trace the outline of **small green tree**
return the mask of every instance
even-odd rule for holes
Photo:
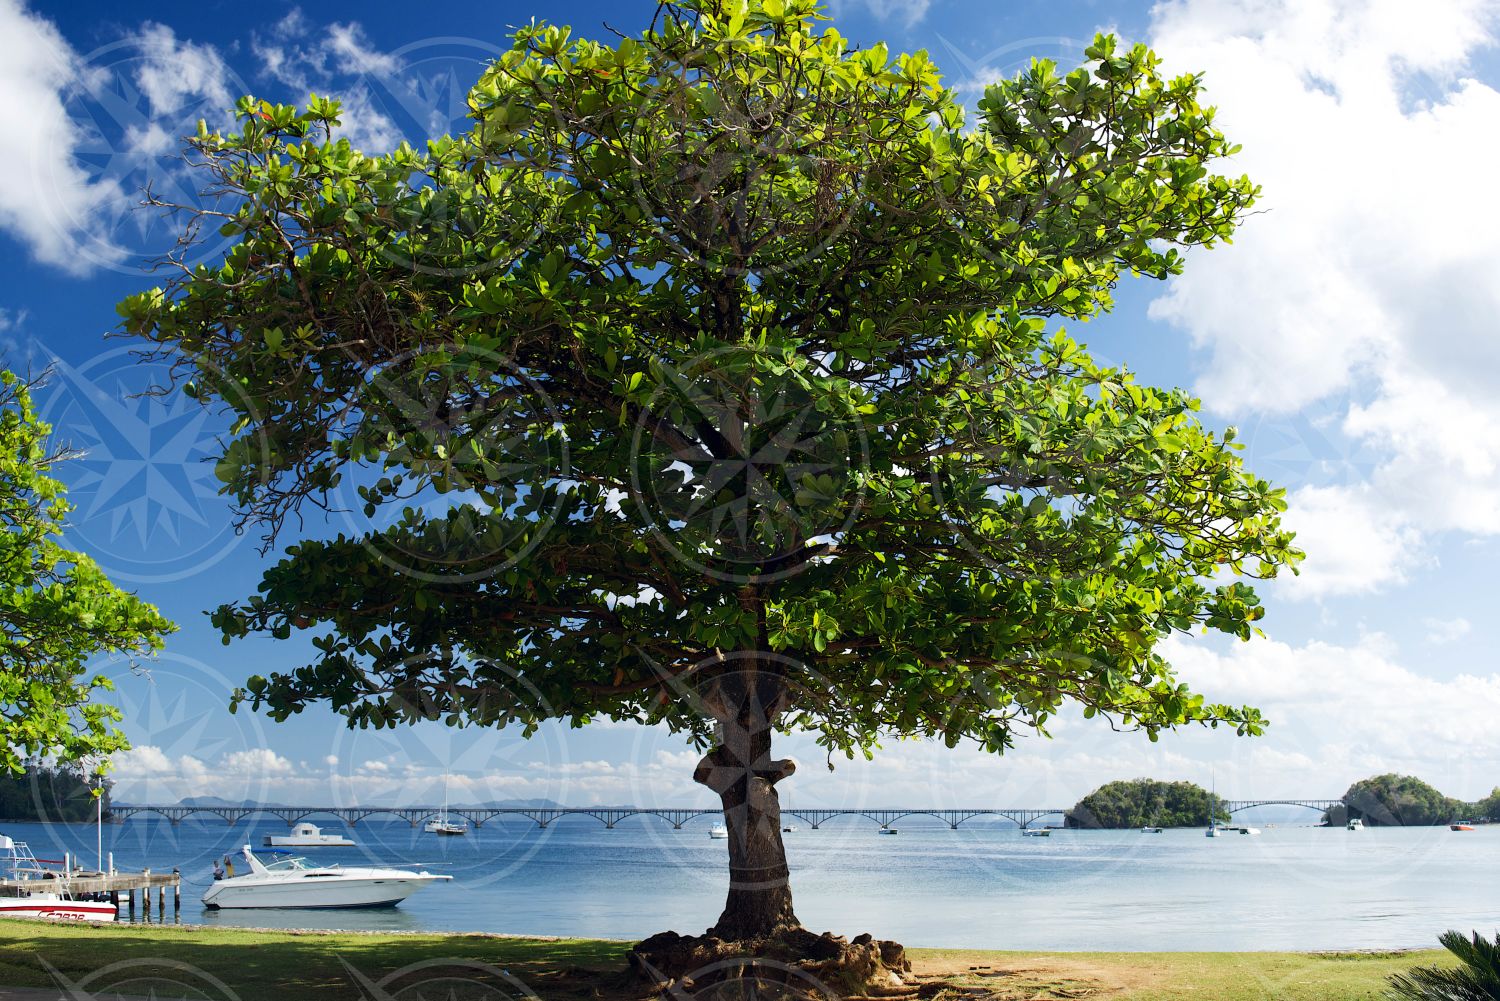
[[[10,371],[0,371],[0,520],[6,530],[0,534],[0,768],[20,774],[27,759],[41,757],[63,762],[108,755],[129,745],[114,724],[120,720],[119,709],[92,699],[113,686],[105,676],[85,677],[85,664],[99,654],[138,655],[160,649],[163,634],[175,628],[152,606],[117,588],[88,556],[63,548],[58,541],[69,509],[62,485],[48,474],[68,454],[50,445],[51,428],[35,415],[28,384]]]
[[[1152,52],[1097,38],[1087,68],[1062,75],[1046,60],[988,90],[974,130],[926,55],[853,50],[835,30],[819,30],[813,0],[690,0],[664,4],[650,30],[609,47],[543,24],[525,28],[470,92],[471,132],[373,157],[334,137],[338,103],[316,98],[303,110],[245,99],[235,134],[201,131],[190,146],[212,186],[241,201],[213,223],[237,240],[224,261],[122,303],[125,328],[177,363],[185,392],[231,410],[235,431],[218,468],[228,490],[271,536],[307,503],[352,504],[372,520],[351,534],[293,545],[250,600],[215,613],[226,638],[318,629],[312,663],[250,680],[239,698],[282,718],[324,701],[360,727],[425,720],[533,727],[548,718],[666,723],[706,751],[693,777],[720,797],[730,829],[730,893],[713,935],[758,943],[796,928],[775,790],[793,765],[772,755],[772,731],[809,730],[833,753],[870,753],[881,735],[917,736],[1005,751],[1017,729],[1041,730],[1066,703],[1149,733],[1194,722],[1260,733],[1258,711],[1210,703],[1178,682],[1156,648],[1169,632],[1206,627],[1248,638],[1263,609],[1242,577],[1270,575],[1293,559],[1280,491],[1243,470],[1233,436],[1205,429],[1185,392],[1144,387],[1048,324],[1102,314],[1123,275],[1175,275],[1185,248],[1224,240],[1256,193],[1249,181],[1212,174],[1210,164],[1234,151],[1199,104],[1197,77],[1162,78]]]

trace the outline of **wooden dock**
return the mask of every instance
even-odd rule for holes
[[[139,892],[141,913],[144,920],[151,921],[151,892],[156,891],[157,920],[165,920],[167,899],[170,891],[173,919],[179,919],[181,902],[181,874],[176,870],[163,874],[145,870],[138,872],[94,873],[78,871],[68,875],[59,874],[54,878],[0,879],[0,896],[19,896],[29,891],[63,893],[78,898],[106,898],[114,903],[118,912],[123,897],[126,903],[128,919],[134,920],[137,912],[137,896]]]

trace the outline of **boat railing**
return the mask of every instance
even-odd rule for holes
[[[26,842],[18,841],[6,836],[0,835],[0,869],[4,874],[4,878],[13,880],[50,879],[60,878],[64,874],[47,868],[43,863],[55,860],[39,860],[31,850]]]

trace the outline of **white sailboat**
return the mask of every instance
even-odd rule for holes
[[[1217,823],[1215,815],[1217,811],[1218,800],[1216,794],[1216,774],[1211,780],[1211,796],[1209,806],[1208,826],[1205,832],[1206,837],[1218,837],[1225,833],[1225,829]]]
[[[442,811],[435,817],[428,820],[424,826],[424,832],[444,836],[461,836],[467,834],[467,823],[461,818],[454,820],[450,818],[448,813],[449,801],[448,776],[445,771],[444,782],[444,797]]]

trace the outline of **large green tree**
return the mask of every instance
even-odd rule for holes
[[[87,675],[87,662],[100,655],[131,657],[159,650],[163,634],[174,628],[154,607],[117,588],[88,556],[65,548],[59,542],[69,510],[62,484],[49,474],[69,453],[51,442],[51,428],[36,416],[27,382],[10,371],[0,371],[0,546],[0,769],[19,774],[28,758],[44,757],[61,762],[104,757],[129,745],[114,724],[121,720],[119,709],[94,698],[113,687],[107,677]]]
[[[338,137],[339,105],[315,97],[304,110],[244,99],[234,133],[199,131],[190,151],[228,207],[208,222],[233,240],[225,259],[121,304],[126,329],[176,364],[187,393],[230,410],[235,427],[218,468],[229,492],[272,536],[310,504],[351,507],[369,520],[341,535],[293,544],[251,598],[215,613],[225,637],[313,630],[316,658],[249,681],[240,698],[281,718],[325,702],[360,727],[425,720],[533,727],[548,718],[666,723],[706,751],[693,777],[721,798],[730,830],[730,896],[712,933],[728,941],[763,940],[795,926],[775,788],[793,769],[771,752],[773,730],[812,731],[831,754],[870,752],[882,735],[920,736],[1004,751],[1018,730],[1041,730],[1066,705],[1150,733],[1194,722],[1259,733],[1255,709],[1212,704],[1179,683],[1156,649],[1164,635],[1205,627],[1248,638],[1263,610],[1244,577],[1268,576],[1294,559],[1280,492],[1243,469],[1234,437],[1203,426],[1187,393],[1141,386],[1126,369],[1098,363],[1056,323],[1101,315],[1123,275],[1175,275],[1182,250],[1225,240],[1256,194],[1251,182],[1211,172],[1233,150],[1200,102],[1197,76],[1161,77],[1155,54],[1098,37],[1083,68],[1064,74],[1046,60],[986,91],[974,128],[926,55],[855,49],[819,20],[812,0],[687,0],[665,4],[644,34],[606,46],[547,24],[525,27],[471,90],[469,132],[373,156]]]

